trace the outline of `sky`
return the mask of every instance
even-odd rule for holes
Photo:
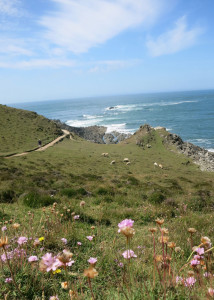
[[[0,0],[0,104],[20,102],[49,100],[124,94],[170,91],[209,89],[214,89],[214,0],[209,0]]]

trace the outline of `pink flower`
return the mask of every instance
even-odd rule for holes
[[[77,242],[77,245],[80,246],[83,244],[81,242]]]
[[[93,239],[93,236],[87,236],[86,238],[90,241],[94,240]]]
[[[2,232],[3,232],[7,230],[7,228],[8,227],[4,226],[1,228]]]
[[[206,278],[208,278],[212,277],[212,274],[208,272],[206,272],[202,275]]]
[[[21,245],[25,243],[27,243],[28,238],[26,237],[19,237],[17,242],[20,246]]]
[[[177,276],[176,279],[176,283],[183,282],[183,278],[179,276]]]
[[[134,221],[130,219],[126,219],[122,221],[118,224],[119,230],[118,231],[120,234],[121,230],[122,229],[126,227],[131,227],[129,228],[133,227],[133,225]]]
[[[45,268],[46,271],[48,272],[52,270],[53,271],[54,271],[59,267],[59,263],[60,263],[58,259],[57,261],[55,256],[54,258],[52,255],[52,253],[46,253],[42,258],[42,263],[44,264]]]
[[[89,263],[93,265],[97,262],[97,258],[90,257],[88,261]]]
[[[11,283],[13,281],[11,277],[5,279],[5,283]]]
[[[13,258],[13,251],[9,252],[7,252],[7,259],[5,254],[4,252],[1,256],[2,263],[3,261],[5,263],[7,260],[8,257],[8,261],[9,260]]]
[[[129,259],[133,257],[137,257],[137,255],[135,255],[134,251],[130,249],[131,250],[127,250],[122,253],[122,254],[125,259]]]
[[[76,215],[72,218],[74,218],[74,220],[79,220],[80,216],[78,215]]]
[[[121,262],[120,263],[119,261],[118,266],[122,268],[124,267],[124,264]]]
[[[198,254],[199,255],[203,255],[204,253],[204,248],[200,248],[200,247],[196,249],[196,251]]]
[[[190,278],[186,278],[185,282],[185,286],[190,287],[191,287],[195,284],[196,280],[194,277],[188,277]]]
[[[67,242],[67,239],[66,238],[62,238],[61,240],[66,246]]]
[[[59,300],[58,296],[56,295],[54,296],[52,296],[48,299],[51,300]]]
[[[34,262],[38,261],[38,257],[36,256],[31,256],[28,258],[28,262]]]
[[[208,288],[208,292],[209,296],[213,297],[214,295],[214,289],[212,288]]]
[[[194,266],[201,264],[199,263],[201,262],[196,259],[192,259],[194,260],[191,260],[191,265]]]

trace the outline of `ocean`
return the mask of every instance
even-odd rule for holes
[[[81,127],[96,125],[106,126],[108,132],[117,131],[127,133],[134,133],[142,125],[146,123],[154,127],[159,126],[166,127],[169,132],[179,134],[182,139],[214,152],[214,90],[206,91],[172,92],[164,93],[160,93],[140,94],[117,96],[94,97],[88,98],[47,101],[18,103],[12,104],[10,106],[24,109],[36,112],[50,119],[58,119],[72,126]]]

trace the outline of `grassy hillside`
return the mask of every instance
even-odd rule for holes
[[[57,294],[59,299],[156,299],[207,299],[208,288],[213,287],[213,279],[203,277],[206,263],[208,273],[214,273],[212,252],[209,252],[209,261],[195,269],[188,264],[184,267],[192,251],[190,246],[200,244],[200,240],[203,235],[213,238],[214,206],[214,174],[200,171],[198,167],[181,154],[177,154],[163,143],[164,131],[151,131],[148,135],[143,128],[128,140],[116,145],[102,145],[91,143],[76,137],[72,140],[68,138],[43,152],[32,152],[25,156],[6,159],[0,157],[0,214],[3,226],[8,227],[4,234],[9,236],[10,250],[16,248],[18,237],[27,237],[33,239],[17,247],[23,249],[22,264],[20,258],[10,259],[18,289],[14,284],[4,284],[5,278],[11,277],[10,268],[4,263],[1,269],[0,291],[2,299],[7,295],[8,299],[46,299]],[[65,247],[73,253],[74,264],[68,268],[59,268],[59,273],[41,271],[41,263],[36,262],[32,265],[27,261],[30,256],[35,255],[41,260],[46,253],[59,254]],[[158,218],[164,218],[164,225],[169,231],[169,241],[176,243],[181,249],[178,253],[159,242],[160,230],[155,234],[156,252],[161,258],[155,264],[153,251],[154,243],[149,227],[158,227],[154,221]],[[118,234],[118,223],[124,219],[131,219],[135,221],[134,226],[136,233],[127,244],[125,236]],[[97,258],[96,270],[100,273],[94,278],[88,279],[82,274],[89,266],[87,260],[91,257]],[[194,287],[185,286],[184,281],[177,284],[175,280],[176,276],[186,278],[193,276],[197,281]],[[121,255],[129,247],[138,257],[127,261]],[[198,231],[192,236],[188,231],[188,227],[193,227]],[[61,282],[68,282],[68,290],[61,287]],[[130,161],[129,166],[122,161],[127,157]],[[41,238],[38,247],[34,242],[36,238]],[[154,162],[162,164],[163,168],[155,167]],[[20,227],[14,230],[13,223],[19,223]],[[62,238],[67,238],[67,245],[63,245]],[[102,152],[109,153],[108,157],[101,156]],[[93,236],[93,241],[89,241],[86,236]],[[68,293],[69,289],[73,293],[71,298]],[[80,205],[82,201],[86,202],[84,206]],[[115,164],[109,164],[115,159]],[[152,145],[149,149],[146,144]]]
[[[13,153],[17,153],[30,150],[36,148],[38,145],[39,138],[42,142],[44,144],[48,143],[61,134],[61,130],[55,125],[55,123],[43,117],[36,114],[36,113],[19,109],[15,109],[7,106],[0,105],[0,156],[9,154]]]

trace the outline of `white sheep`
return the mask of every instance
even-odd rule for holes
[[[162,170],[163,169],[163,165],[161,164],[159,164],[159,166]]]
[[[126,165],[130,165],[130,162],[127,162]]]
[[[116,163],[116,161],[114,159],[110,164],[112,165]]]
[[[102,156],[107,157],[108,157],[109,154],[107,153],[102,153]]]
[[[159,165],[155,162],[154,161],[154,166],[157,167]]]
[[[129,159],[128,158],[124,158],[123,162],[124,161],[125,162],[129,162]]]

